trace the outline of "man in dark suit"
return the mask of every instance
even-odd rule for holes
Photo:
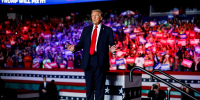
[[[39,90],[39,94],[40,100],[49,100],[49,95],[50,87],[50,83],[46,82],[46,77],[43,77],[43,81],[40,85]]]
[[[71,45],[67,45],[68,50],[75,52],[80,50],[83,49],[83,52],[81,64],[81,69],[83,69],[85,73],[86,86],[87,90],[86,94],[87,96],[87,100],[94,100],[94,90],[95,92],[95,99],[98,100],[104,100],[105,87],[106,73],[109,69],[109,50],[112,54],[113,53],[116,51],[116,47],[114,42],[114,38],[112,29],[102,24],[101,23],[102,19],[102,14],[101,10],[97,9],[92,11],[91,13],[92,21],[94,25],[90,26],[84,28],[79,42],[76,46]]]

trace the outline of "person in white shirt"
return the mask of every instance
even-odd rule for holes
[[[39,96],[40,100],[49,100],[49,97],[50,85],[51,84],[46,81],[46,77],[43,77],[43,81],[40,85],[39,90]]]
[[[38,55],[35,56],[37,57],[33,59],[32,68],[40,68],[41,59],[40,59]]]
[[[136,57],[135,61],[135,65],[139,67],[142,67],[143,69],[144,65],[144,58],[142,57],[142,53],[141,55],[139,52],[138,57]]]

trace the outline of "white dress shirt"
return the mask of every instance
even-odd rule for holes
[[[101,26],[103,24],[99,23],[101,24],[97,25],[98,29],[97,27],[97,34],[95,47],[95,52],[97,52],[97,43],[100,32]],[[96,25],[93,25],[92,34],[91,33],[91,38],[92,40],[93,32],[94,30]]]
[[[44,88],[46,88],[46,82],[44,82]],[[42,91],[44,90],[43,88]]]
[[[44,82],[44,88],[46,88],[46,82]]]

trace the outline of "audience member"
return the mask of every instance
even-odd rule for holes
[[[193,11],[197,11],[197,8],[195,7],[194,6]]]
[[[47,63],[50,63],[51,62],[50,58],[49,60],[47,55],[46,54],[44,61],[43,59],[43,63],[42,68],[46,68],[45,67],[44,65]]]
[[[184,10],[186,11],[190,11],[192,10],[188,7]]]
[[[16,66],[22,68],[23,68],[24,64],[23,65],[24,61],[23,63],[23,57],[21,53],[20,54],[19,52],[18,57],[16,61]]]
[[[31,68],[33,58],[32,60],[32,56],[31,58],[30,53],[26,52],[25,52],[24,56],[25,54],[25,56],[23,60],[24,64],[24,67],[27,68]]]
[[[61,51],[60,53],[59,51],[59,53],[56,58],[56,62],[59,68],[60,68],[60,64],[63,64],[64,58]]]

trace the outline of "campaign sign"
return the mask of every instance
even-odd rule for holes
[[[172,36],[178,36],[178,32],[172,32]]]
[[[110,14],[110,17],[113,18],[114,18],[114,14]]]
[[[200,28],[198,27],[194,27],[194,31],[200,33]]]
[[[10,30],[6,30],[6,34],[10,34],[12,32]]]
[[[134,33],[130,34],[129,35],[130,39],[135,39],[136,38],[136,34]]]
[[[171,45],[175,44],[175,40],[173,39],[168,39],[167,42],[170,46]]]
[[[51,37],[51,34],[46,34],[42,37],[46,39]]]
[[[134,18],[139,18],[139,16],[140,15],[136,14],[135,13]]]
[[[135,59],[131,57],[127,57],[126,59],[126,63],[135,63]]]
[[[40,67],[40,63],[38,62],[36,62],[32,64],[32,68],[39,68]]]
[[[116,60],[116,65],[120,65],[125,64],[124,59],[120,59]]]
[[[11,44],[6,44],[6,48],[10,48],[9,49],[11,48]]]
[[[60,69],[65,69],[65,64],[60,64]]]
[[[112,27],[113,32],[117,32],[117,28],[116,27]]]
[[[146,43],[147,42],[146,39],[142,38],[139,38],[139,42],[142,43]]]
[[[58,67],[56,62],[52,62],[48,64],[53,68],[56,67]]]
[[[1,6],[2,4],[5,5],[49,5],[62,4],[66,4],[77,3],[92,2],[107,1],[113,1],[111,0],[1,0],[0,3]],[[74,14],[75,16],[75,13]]]
[[[136,32],[136,35],[138,36],[142,36],[146,33],[142,32]]]
[[[189,35],[190,33],[190,31],[186,31],[186,35]]]
[[[154,67],[154,69],[161,69],[161,63],[157,63]]]
[[[179,10],[174,10],[173,13],[173,15],[179,15]]]
[[[168,32],[168,34],[172,33],[173,29],[174,30],[173,26]]]
[[[195,47],[195,53],[200,53],[200,47]]]
[[[159,41],[163,44],[167,44],[167,40],[166,39],[162,39]]]
[[[116,59],[114,58],[112,59],[110,59],[110,64],[112,65],[116,65]]]
[[[184,39],[180,39],[182,40],[178,40],[178,45],[186,46],[186,40]]]
[[[188,59],[183,59],[183,62],[180,64],[182,65],[189,68],[192,66],[193,61],[187,60]]]
[[[111,25],[112,24],[109,23],[105,24],[105,26],[111,27]]]
[[[158,32],[159,31],[152,31],[152,35],[155,36]]]
[[[157,22],[155,21],[151,21],[150,24],[150,26],[154,27],[152,26],[157,26]]]
[[[159,31],[156,35],[157,38],[162,38],[163,37],[163,33],[159,33]]]
[[[52,66],[51,68],[50,63],[45,63],[44,65],[45,69],[52,69]]]
[[[195,32],[191,32],[190,35],[190,37],[195,37]]]
[[[186,39],[186,37],[187,39],[186,34],[180,34],[180,39]]]
[[[168,64],[161,64],[161,69],[162,71],[171,70],[170,65]]]
[[[6,26],[7,25],[10,24],[10,21],[5,21]]]
[[[162,52],[160,53],[162,56],[166,54],[166,52]]]
[[[198,45],[199,41],[199,39],[190,39],[190,45]]]
[[[153,66],[154,64],[153,60],[145,60],[144,65],[146,67]]]
[[[128,13],[125,11],[123,12],[121,12],[121,16],[124,16]]]
[[[173,19],[174,17],[174,15],[168,15],[168,19]]]
[[[152,46],[153,44],[149,42],[145,44],[145,48],[153,47]]]
[[[115,54],[119,57],[123,55],[123,52],[121,51],[119,51]]]
[[[140,32],[140,29],[135,28],[134,31],[135,32]]]
[[[131,29],[129,28],[127,28],[123,30],[125,34],[126,33],[130,33],[131,31]]]

